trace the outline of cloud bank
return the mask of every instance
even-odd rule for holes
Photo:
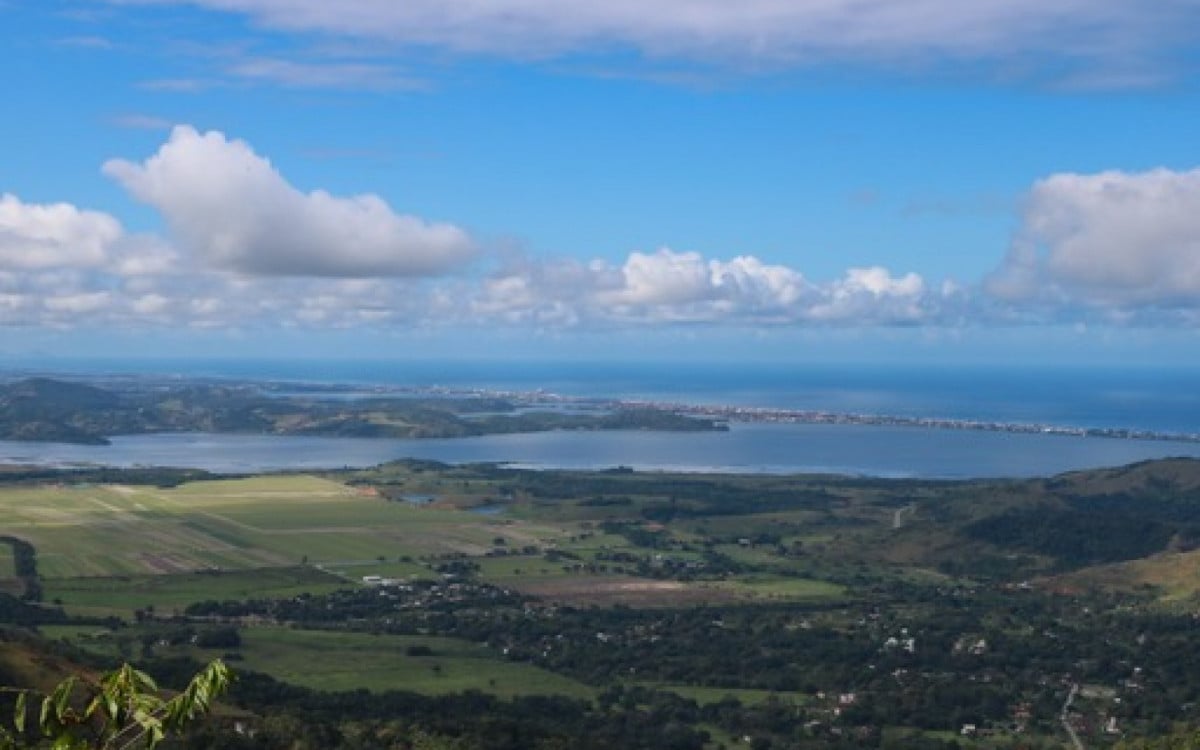
[[[111,160],[103,171],[162,215],[170,236],[131,233],[112,215],[63,203],[30,203],[12,194],[0,195],[0,325],[300,329],[481,327],[509,326],[542,330],[574,330],[674,326],[750,328],[781,327],[944,327],[1087,322],[1170,325],[1191,329],[1200,323],[1200,170],[1053,174],[1032,184],[1006,255],[993,273],[973,284],[929,280],[918,273],[871,266],[850,268],[835,279],[811,279],[798,268],[746,254],[723,258],[668,247],[628,253],[622,261],[488,255],[462,229],[397,213],[379,196],[336,197],[324,191],[300,192],[245,142],[177,126],[156,154],[141,162]]]
[[[651,3],[628,0],[495,0],[486,3],[469,0],[345,0],[335,3],[318,0],[140,0],[160,4],[187,4],[246,15],[259,25],[289,32],[316,32],[468,53],[494,54],[525,59],[625,48],[636,50],[645,58],[770,65],[919,62],[944,59],[967,61],[1029,61],[1029,55],[1092,62],[1088,74],[1097,79],[1117,69],[1135,69],[1146,59],[1191,36],[1200,24],[1200,9],[1191,0],[1102,0],[906,0],[741,0],[661,0]]]
[[[570,325],[707,324],[714,325],[873,324],[888,325],[935,321],[945,295],[929,293],[923,280],[914,272],[898,278],[882,267],[848,269],[844,278],[822,283],[809,281],[798,271],[787,266],[766,264],[754,256],[739,256],[727,261],[705,258],[699,254],[662,248],[652,253],[632,252],[620,267],[601,261],[586,263],[565,260],[543,263],[525,263],[497,272],[485,280],[474,299],[473,310],[479,317],[498,316],[507,321],[543,325]]]
[[[272,165],[241,140],[228,140],[221,132],[200,133],[188,126],[177,126],[157,153],[140,164],[118,159],[108,161],[102,169],[139,200],[156,208],[165,218],[177,242],[211,268],[260,275],[352,277],[391,276],[420,276],[444,273],[468,261],[474,253],[473,243],[465,231],[450,224],[432,222],[394,212],[382,198],[369,194],[340,198],[323,191],[301,192],[287,182]]]

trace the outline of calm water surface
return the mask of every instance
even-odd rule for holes
[[[498,462],[522,467],[591,469],[626,466],[642,470],[718,471],[769,473],[819,472],[892,477],[964,478],[969,477],[1019,477],[1049,475],[1073,469],[1118,465],[1145,459],[1172,456],[1200,456],[1200,443],[1141,441],[1030,434],[851,425],[735,424],[729,432],[698,433],[618,432],[557,432],[450,439],[374,439],[195,434],[117,436],[108,447],[0,441],[0,463],[21,464],[193,467],[218,472],[249,473],[274,470],[362,467],[407,457],[455,463]]]

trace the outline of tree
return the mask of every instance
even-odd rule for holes
[[[227,689],[233,675],[222,661],[216,659],[194,676],[184,690],[170,698],[163,698],[155,681],[147,674],[127,664],[102,676],[95,683],[73,676],[65,679],[46,695],[30,689],[0,687],[0,693],[16,696],[11,729],[0,724],[0,750],[47,748],[54,750],[131,750],[136,747],[154,748],[169,734],[177,733],[198,717],[208,712],[214,700]],[[31,701],[41,699],[37,728],[41,736],[27,727]]]

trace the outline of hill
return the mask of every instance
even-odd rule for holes
[[[408,393],[347,399],[323,398],[318,392],[281,393],[257,384],[186,382],[117,384],[112,389],[48,378],[32,378],[0,385],[0,439],[103,444],[113,435],[165,432],[203,432],[391,438],[441,438],[566,429],[694,431],[727,429],[723,423],[710,419],[687,416],[666,408],[620,407],[579,410],[532,409],[504,399],[488,397],[419,397]]]
[[[0,386],[0,438],[14,440],[104,443],[104,437],[95,429],[100,425],[115,425],[115,417],[123,409],[117,394],[88,385],[44,378],[32,378]]]

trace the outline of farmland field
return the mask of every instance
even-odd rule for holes
[[[271,597],[289,597],[303,593],[320,594],[346,586],[340,577],[309,567],[294,567],[233,571],[190,573],[171,575],[146,575],[46,580],[44,596],[48,599],[61,602],[68,612],[83,615],[131,617],[136,610],[147,610],[168,616],[195,601]]]
[[[1127,664],[1153,663],[1178,684],[1194,682],[1189,654],[1196,596],[1196,512],[1164,493],[1155,466],[1126,469],[1124,481],[1144,484],[1141,495],[1092,497],[1087,475],[1004,485],[596,472],[521,472],[483,464],[457,467],[401,461],[368,470],[196,481],[170,488],[132,484],[136,476],[101,477],[106,483],[13,484],[0,489],[2,531],[35,547],[42,606],[8,602],[21,617],[49,610],[42,632],[100,660],[145,660],[150,668],[226,656],[235,669],[322,691],[365,691],[348,700],[394,705],[386,690],[412,691],[452,706],[462,690],[519,700],[532,695],[582,698],[609,719],[655,710],[664,729],[678,716],[710,733],[705,749],[732,745],[778,721],[780,748],[828,721],[889,724],[917,709],[921,720],[891,744],[905,746],[951,739],[967,747],[1008,746],[961,740],[958,730],[982,716],[1007,741],[1028,730],[1050,738],[1060,731],[1062,705],[1078,669],[1109,692],[1076,701],[1076,710],[1106,722],[1121,701],[1141,701],[1141,693],[1120,690],[1130,680]],[[1080,643],[1115,643],[1121,659],[1097,660],[1061,640],[1042,637],[1065,623],[1083,635]],[[1016,638],[1043,665],[1031,672],[991,649]],[[1014,707],[1036,704],[1040,724],[1010,730]],[[1121,503],[1156,522],[1141,527],[1124,514]],[[1054,534],[1042,535],[1043,518],[1054,520]],[[15,560],[4,546],[10,582]],[[347,694],[305,700],[347,701]],[[1040,623],[1014,632],[1011,623]],[[1016,618],[995,618],[999,606]]]
[[[289,567],[301,564],[332,564],[452,552],[479,553],[489,548],[501,521],[461,511],[390,502],[332,481],[306,476],[274,476],[222,481],[198,482],[171,489],[116,485],[60,485],[52,487],[7,489],[0,491],[0,512],[6,519],[5,530],[30,541],[38,549],[39,571],[44,578],[112,577]],[[506,532],[519,541],[553,538],[560,533],[554,528],[531,526]]]
[[[718,703],[729,698],[733,698],[747,705],[757,705],[769,700],[774,700],[793,705],[801,705],[809,700],[809,696],[803,693],[748,689],[732,689],[661,683],[643,683],[642,686],[658,690],[666,690],[696,701],[701,704],[711,704]]]
[[[454,509],[442,500],[428,505],[390,501],[370,490],[312,476],[287,475],[188,483],[175,488],[130,485],[68,484],[0,489],[0,511],[10,520],[4,528],[35,545],[46,600],[62,603],[72,614],[131,617],[138,609],[169,615],[196,601],[295,596],[300,593],[322,594],[372,575],[405,578],[429,574],[430,560],[466,554],[478,565],[481,580],[557,601],[579,604],[672,606],[739,601],[822,598],[839,594],[839,587],[794,578],[770,582],[742,577],[718,582],[690,583],[644,579],[619,566],[605,566],[603,555],[633,548],[623,536],[596,531],[587,521],[568,520],[574,504],[518,506],[524,512],[489,515]],[[556,548],[591,566],[586,570],[541,556],[541,549]],[[453,482],[423,477],[419,488],[443,492]],[[673,558],[696,562],[698,553],[677,550]],[[734,555],[756,558],[770,555],[733,548]],[[11,553],[5,545],[3,559],[11,570]],[[558,522],[542,520],[548,515],[564,518]]]
[[[248,628],[243,633],[243,665],[247,668],[268,673],[287,682],[328,690],[365,688],[371,690],[399,689],[434,694],[476,689],[504,696],[523,694],[562,694],[588,698],[593,691],[583,684],[525,663],[508,662],[483,646],[451,638],[424,636],[390,636],[369,634],[289,630],[277,628]],[[432,653],[422,656],[409,656],[407,650],[410,646],[427,647]]]
[[[24,583],[16,577],[15,559],[12,546],[8,544],[0,544],[0,593],[15,595],[21,594],[24,589]]]
[[[431,695],[476,690],[502,696],[555,694],[588,699],[596,691],[582,683],[526,663],[506,661],[501,654],[478,644],[450,637],[386,635],[365,633],[299,630],[277,627],[256,627],[242,629],[236,669],[262,672],[289,683],[324,690],[407,690]],[[43,631],[55,638],[68,639],[90,651],[111,656],[120,655],[119,641],[113,633],[96,627],[46,626]],[[180,646],[162,650],[162,656],[190,655],[205,661],[215,654],[193,646]]]
[[[14,557],[11,545],[5,544],[0,544],[0,581],[14,578],[16,574]]]

